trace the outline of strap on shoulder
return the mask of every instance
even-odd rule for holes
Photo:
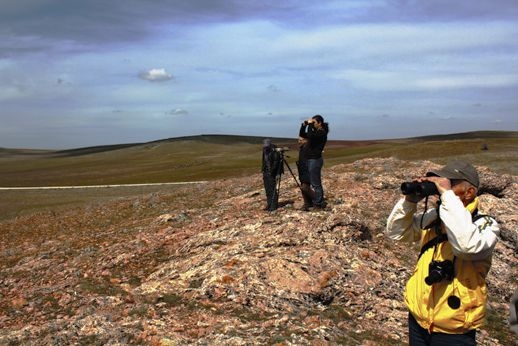
[[[489,215],[481,214],[478,213],[478,209],[475,209],[472,214],[472,222],[474,222],[479,219],[486,217],[490,216]]]
[[[441,233],[423,245],[420,251],[418,258],[419,259],[423,253],[427,251],[429,249],[443,242],[448,241],[448,238],[446,233]],[[474,222],[479,219],[482,218],[489,216],[487,215],[478,213],[478,209],[475,209],[472,213],[472,222]],[[437,219],[436,222],[440,222]],[[432,225],[434,224],[433,222]]]
[[[446,233],[441,233],[441,234],[435,237],[423,245],[421,249],[420,253],[418,257],[418,260],[424,252],[425,252],[429,249],[439,244],[448,240],[447,235]]]

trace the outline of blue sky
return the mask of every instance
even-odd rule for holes
[[[121,143],[144,142],[173,137],[203,134],[231,134],[279,137],[297,137],[300,121],[321,113],[330,125],[332,139],[382,139],[483,130],[518,130],[518,0],[342,0],[338,1],[174,0],[7,0],[0,2],[0,147],[57,149]]]

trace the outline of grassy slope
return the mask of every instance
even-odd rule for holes
[[[175,182],[220,179],[260,173],[262,137],[208,135],[206,136],[185,137],[140,144],[95,147],[61,151],[45,151],[0,149],[0,187],[24,186],[55,186]],[[325,150],[326,168],[341,163],[348,163],[367,157],[395,157],[406,160],[432,160],[439,163],[445,163],[452,158],[464,158],[476,164],[489,166],[497,172],[518,175],[518,132],[473,132],[469,133],[406,139],[370,141],[330,141]],[[0,219],[6,219],[23,213],[48,207],[76,205],[111,198],[142,194],[142,188],[126,189],[106,189],[63,191],[2,191],[0,202]],[[287,159],[296,174],[297,145],[295,140],[275,138],[273,142],[278,145],[289,147],[293,150],[287,152]],[[489,150],[483,152],[481,145],[488,144]],[[154,187],[156,192],[166,187]],[[150,187],[147,192],[154,191]]]
[[[335,164],[342,162],[351,162],[355,160],[367,157],[395,157],[405,160],[421,160],[425,159],[444,164],[453,159],[463,159],[471,162],[476,165],[483,165],[488,166],[500,173],[518,175],[518,167],[517,163],[518,153],[518,138],[485,138],[481,139],[459,139],[437,140],[411,140],[396,142],[382,142],[375,144],[353,148],[346,148],[328,152],[328,163]],[[481,150],[482,144],[487,144],[489,150]]]
[[[54,152],[27,152],[0,151],[0,186],[37,186],[114,184],[206,180],[257,173],[260,169],[261,137],[227,136],[198,136],[180,138],[139,144],[85,148]],[[431,159],[441,163],[453,157],[462,157],[480,165],[490,165],[500,172],[518,175],[518,169],[515,160],[518,149],[518,132],[477,132],[473,133],[398,140],[364,141],[331,141],[327,147],[325,154],[327,165],[349,162],[366,157],[387,157],[392,156],[407,160]],[[276,144],[289,147],[293,150],[288,153],[287,161],[293,164],[297,156],[295,140],[285,139],[273,139]],[[489,146],[489,150],[483,152],[480,148],[484,142]]]
[[[21,151],[8,155],[6,150],[0,157],[0,186],[52,186],[113,184],[185,181],[215,179],[257,172],[261,146],[246,137],[201,136],[190,138],[175,139],[125,146],[96,147],[54,152],[28,153]],[[284,140],[282,144],[291,144]]]

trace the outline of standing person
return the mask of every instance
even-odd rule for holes
[[[321,208],[326,208],[326,203],[324,197],[324,191],[321,178],[321,171],[324,163],[322,153],[327,142],[327,137],[329,130],[328,123],[324,122],[324,118],[320,115],[316,115],[302,123],[299,132],[299,137],[307,139],[307,149],[305,152],[307,158],[307,162],[311,187],[314,192],[312,203],[314,207]]]
[[[299,148],[299,152],[297,164],[298,173],[300,184],[300,189],[302,193],[303,201],[304,201],[303,210],[308,211],[313,206],[314,192],[311,188],[310,183],[310,178],[307,160],[307,149],[308,151],[307,139],[300,136],[298,140]]]
[[[393,240],[420,241],[421,251],[415,269],[407,283],[404,296],[409,312],[409,345],[476,345],[476,329],[482,326],[486,311],[487,290],[485,279],[490,267],[493,250],[496,244],[500,227],[492,217],[478,214],[479,200],[477,196],[479,184],[479,177],[476,170],[471,164],[461,161],[454,161],[439,170],[430,172],[414,181],[422,186],[426,184],[431,185],[439,196],[437,207],[417,213],[417,202],[424,197],[413,192],[397,202],[388,219],[386,230],[388,236]]]
[[[276,186],[282,172],[282,162],[280,153],[276,150],[276,146],[272,143],[270,139],[264,139],[262,153],[262,164],[263,182],[265,190],[267,203],[265,210],[272,211],[276,210],[278,206],[278,192]]]

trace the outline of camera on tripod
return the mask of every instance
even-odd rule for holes
[[[433,182],[428,181],[420,182],[415,181],[411,182],[405,182],[401,184],[401,190],[404,195],[410,195],[414,194],[420,197],[426,197],[432,195],[438,195],[439,193],[437,187]]]

